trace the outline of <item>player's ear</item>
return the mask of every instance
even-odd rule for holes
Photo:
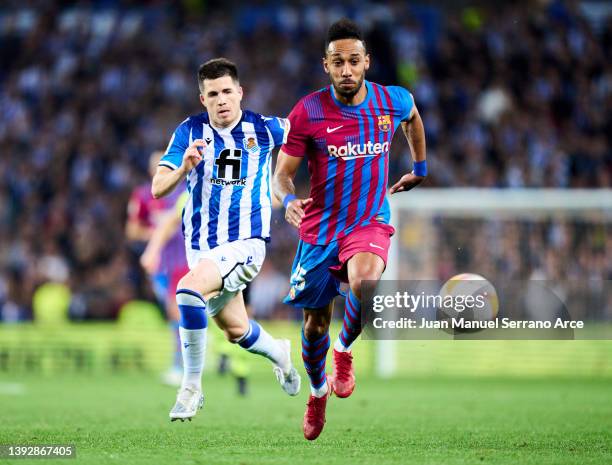
[[[366,54],[364,60],[365,67],[363,68],[366,70],[368,70],[370,65],[370,55],[368,54]]]
[[[242,86],[238,86],[238,92],[240,97],[240,101],[242,100],[243,96],[243,90]]]
[[[201,92],[199,95],[199,98],[202,105],[206,108],[206,105],[204,96]]]
[[[326,74],[329,74],[329,69],[326,55],[325,57],[322,58],[322,62],[324,70]]]

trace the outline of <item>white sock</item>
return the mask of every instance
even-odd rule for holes
[[[328,390],[328,385],[327,381],[319,388],[314,388],[311,384],[311,392],[314,397],[318,397],[319,398],[323,397],[327,394]]]
[[[338,351],[339,352],[350,352],[352,348],[348,347],[348,348],[343,345],[339,337],[337,339],[334,344],[334,350]]]
[[[201,380],[204,364],[206,348],[206,328],[198,329],[187,329],[180,327],[179,329],[181,341],[181,348],[183,360],[183,374],[182,387],[192,386],[201,391]]]
[[[286,375],[291,367],[290,361],[281,343],[264,330],[258,323],[253,320],[249,320],[249,329],[243,336],[236,341],[241,347],[250,352],[264,356],[280,367]]]
[[[189,386],[201,390],[201,379],[204,365],[206,346],[207,316],[206,311],[206,303],[202,296],[195,291],[188,289],[177,289],[176,294],[177,303],[181,317],[179,331],[181,342],[181,350],[183,361],[183,373],[182,388]]]

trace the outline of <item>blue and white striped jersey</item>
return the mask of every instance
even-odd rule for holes
[[[236,126],[220,129],[213,127],[206,112],[188,118],[180,124],[173,134],[167,149],[159,164],[175,170],[181,165],[184,152],[194,139],[204,139],[207,145],[203,152],[203,161],[187,175],[187,189],[190,195],[183,211],[183,230],[187,248],[198,250],[209,250],[225,243],[241,239],[258,238],[270,240],[271,192],[270,186],[272,150],[285,142],[289,129],[289,120],[275,117],[266,117],[245,109]]]

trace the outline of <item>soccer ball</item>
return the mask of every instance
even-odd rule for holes
[[[452,277],[443,285],[439,292],[442,305],[439,309],[442,318],[460,318],[473,321],[477,320],[482,321],[487,321],[492,320],[497,317],[499,306],[498,296],[494,287],[487,279],[480,275],[471,273],[463,273]]]

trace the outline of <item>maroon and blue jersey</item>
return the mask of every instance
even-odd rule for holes
[[[178,198],[185,189],[183,183],[178,187],[167,197],[160,199],[156,199],[152,196],[150,183],[146,183],[135,188],[131,195],[128,205],[128,217],[130,221],[136,222],[147,228],[153,229],[159,224],[163,217],[170,209],[174,209],[174,206]],[[183,235],[179,227],[176,232],[168,241],[162,250],[158,273],[170,273],[174,270],[179,269],[184,269],[187,265],[185,253]]]
[[[384,86],[366,80],[367,96],[361,104],[353,106],[345,105],[337,100],[330,86],[308,95],[298,102],[289,115],[291,129],[282,150],[290,156],[307,157],[311,182],[310,197],[314,200],[306,207],[300,230],[300,238],[306,243],[323,245],[344,237],[357,227],[378,222],[388,224],[390,219],[390,210],[386,195],[388,180],[389,154],[391,142],[400,122],[408,119],[414,104],[413,97],[406,89],[396,86]]]

